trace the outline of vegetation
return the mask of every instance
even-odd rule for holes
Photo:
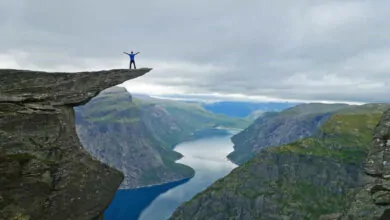
[[[246,213],[246,219],[317,219],[323,215],[341,212],[349,205],[357,190],[363,182],[361,168],[371,142],[373,132],[382,114],[389,106],[377,104],[350,107],[336,111],[318,130],[314,135],[281,146],[265,148],[253,158],[232,171],[229,175],[217,181],[211,186],[180,207],[174,214],[172,219],[179,219],[191,216],[199,219],[203,217],[219,219],[228,219],[241,213]],[[220,214],[219,209],[229,210],[228,213]],[[211,204],[206,206],[200,204]]]
[[[367,147],[371,140],[373,130],[380,118],[382,114],[335,114],[319,129],[319,133],[317,136],[306,138],[278,147],[268,149],[269,151],[276,152],[293,152],[299,154],[303,154],[324,157],[328,157],[348,163],[360,164],[364,159],[367,152]]]

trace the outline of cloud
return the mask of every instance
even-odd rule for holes
[[[386,1],[348,0],[343,1],[331,0],[320,1],[306,0],[287,1],[283,0],[268,1],[262,0],[232,1],[228,2],[220,0],[208,1],[151,0],[139,1],[114,0],[110,1],[90,0],[46,1],[14,0],[10,2],[0,2],[0,68],[21,68],[57,71],[77,71],[128,67],[128,58],[121,52],[133,50],[142,52],[136,58],[137,67],[152,67],[153,71],[142,77],[124,84],[131,91],[152,93],[156,95],[169,94],[220,94],[225,97],[242,97],[248,99],[259,97],[277,100],[318,100],[363,102],[387,102],[390,91],[388,84],[390,80],[390,31],[388,27],[390,2]]]

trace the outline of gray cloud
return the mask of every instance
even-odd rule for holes
[[[343,1],[298,0],[294,1],[280,0],[270,1],[260,0],[232,1],[228,2],[220,0],[209,1],[151,0],[137,1],[115,0],[110,1],[90,0],[49,1],[43,0],[14,0],[9,2],[0,1],[0,55],[10,57],[21,67],[51,68],[60,67],[83,68],[113,66],[117,64],[126,66],[127,58],[120,52],[133,49],[142,52],[136,60],[138,67],[147,65],[155,69],[151,73],[141,79],[128,83],[129,89],[137,83],[175,87],[189,93],[215,93],[229,94],[236,93],[251,96],[265,96],[290,99],[380,102],[388,101],[390,74],[390,29],[388,25],[390,21],[390,1],[347,0]]]

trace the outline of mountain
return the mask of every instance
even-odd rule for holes
[[[125,178],[121,185],[121,188],[132,188],[187,178],[192,176],[194,172],[191,168],[174,162],[181,155],[169,149],[172,147],[165,142],[161,141],[161,137],[155,134],[148,126],[148,118],[132,100],[131,96],[123,87],[122,89],[103,93],[90,101],[89,103],[76,109],[76,118],[77,132],[84,147],[90,153],[99,160],[108,164],[120,170],[125,174]],[[154,107],[149,114],[162,115],[163,121],[159,121],[153,125],[158,129],[163,130],[175,137],[175,133],[180,134],[177,130],[178,126],[172,118],[165,115],[163,110]]]
[[[101,71],[69,73],[4,69],[0,69],[0,219],[38,219],[42,220],[93,219],[101,219],[104,211],[111,201],[124,177],[122,173],[92,158],[83,148],[77,136],[75,128],[73,107],[85,104],[102,90],[143,75],[151,70],[145,68],[131,71],[118,69]]]
[[[265,112],[256,119],[255,122],[241,132],[232,137],[232,141],[234,144],[234,151],[228,155],[228,158],[234,162],[234,163],[241,164],[250,159],[262,149],[268,147],[281,145],[306,137],[308,137],[315,133],[320,126],[330,117],[331,113],[340,109],[347,107],[349,105],[343,104],[331,104],[312,103],[308,104],[301,104],[287,109],[280,112]]]
[[[247,116],[245,117],[250,120],[254,120],[261,116],[266,112],[268,111],[260,110],[256,110],[252,112]]]
[[[170,219],[212,219],[216,220],[223,219],[272,219],[334,219],[349,207],[359,189],[366,183],[367,179],[362,170],[363,163],[368,151],[374,129],[377,125],[382,114],[390,105],[386,104],[371,104],[361,106],[350,106],[337,110],[329,116],[328,120],[324,121],[313,135],[280,146],[264,148],[257,155],[234,170],[227,176],[217,181],[211,186],[177,209]],[[386,124],[390,121],[387,116]],[[352,218],[356,219],[369,219],[367,218]]]
[[[217,97],[208,95],[177,95],[166,95],[160,96],[159,100],[174,100],[178,101],[182,103],[190,103],[199,104],[206,110],[218,114],[226,116],[242,118],[247,118],[251,120],[255,119],[254,115],[258,116],[259,112],[281,111],[287,108],[295,106],[300,103],[278,102],[263,102],[241,101],[228,101],[216,100]],[[151,96],[144,94],[137,93],[133,93],[134,98],[147,99],[152,100],[157,98],[152,98]]]
[[[210,133],[209,129],[216,125],[239,127],[247,126],[249,122],[242,119],[231,119],[225,116],[218,116],[202,109],[197,105],[145,98],[134,99],[124,88],[115,87],[105,91],[85,105],[76,108],[76,117],[77,131],[85,149],[98,159],[122,171],[126,176],[120,188],[133,188],[148,185],[158,184],[191,177],[195,174],[192,168],[174,162],[182,156],[171,149],[173,146],[185,140],[196,138],[199,133]]]
[[[242,129],[250,125],[254,121],[249,119],[243,118],[233,118],[223,114],[214,113],[205,109],[202,105],[202,103],[196,102],[187,102],[171,100],[166,99],[148,98],[139,98],[139,95],[138,98],[134,98],[134,102],[142,106],[148,105],[157,106],[163,107],[166,111],[175,116],[177,120],[191,127],[211,127],[238,128]]]
[[[207,110],[217,114],[222,114],[233,117],[237,117],[244,118],[250,116],[253,112],[258,111],[280,111],[285,109],[296,105],[295,103],[279,102],[263,102],[265,103],[259,102],[250,102],[228,101],[219,101],[221,102],[207,103],[203,103],[203,107]]]

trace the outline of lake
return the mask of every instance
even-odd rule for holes
[[[165,220],[169,218],[178,206],[189,200],[198,193],[204,190],[214,182],[222,177],[226,176],[229,172],[238,166],[227,160],[226,156],[233,151],[233,145],[230,140],[231,134],[224,136],[220,136],[204,138],[192,141],[184,142],[175,147],[175,151],[180,152],[184,157],[176,162],[191,166],[196,172],[194,178],[169,183],[160,185],[128,190],[119,190],[109,207],[105,212],[105,220]]]

